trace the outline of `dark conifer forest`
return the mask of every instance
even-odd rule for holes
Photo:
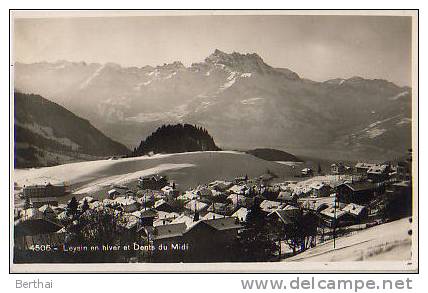
[[[174,125],[163,125],[141,142],[139,146],[134,151],[134,156],[144,155],[152,153],[177,153],[184,152],[207,151],[217,151],[221,149],[216,146],[213,138],[206,129],[188,124],[176,124]]]

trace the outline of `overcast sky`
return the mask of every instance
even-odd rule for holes
[[[411,85],[411,17],[375,16],[214,16],[144,16],[137,17],[16,19],[14,26],[14,49],[15,61],[28,63],[63,60],[106,63],[113,62],[126,66],[158,65],[179,60],[186,65],[202,61],[217,48],[226,52],[257,53],[271,66],[289,68],[303,77],[318,81],[340,77],[347,78],[358,75],[367,78],[384,78],[401,85]]]

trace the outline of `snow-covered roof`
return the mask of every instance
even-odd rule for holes
[[[311,184],[310,187],[312,189],[319,190],[325,187],[329,187],[328,185],[322,182],[315,182]]]
[[[221,195],[222,193],[222,192],[212,189],[211,192],[213,197],[216,197]]]
[[[174,219],[179,217],[179,214],[175,212],[168,212],[162,211],[158,211],[157,214],[157,218],[160,219]]]
[[[187,203],[186,203],[184,207],[189,210],[193,211],[193,212],[197,211],[199,212],[203,210],[208,207],[208,204],[201,202],[197,200],[192,200]]]
[[[292,205],[288,205],[282,208],[281,209],[281,210],[288,211],[292,211],[299,210],[299,208]]]
[[[94,209],[96,209],[102,206],[102,203],[98,201],[94,201],[94,202],[89,203],[89,208]]]
[[[237,219],[242,222],[246,221],[246,218],[248,213],[248,209],[243,207],[239,208],[236,212],[232,214],[232,218],[233,217],[239,218]]]
[[[367,172],[367,173],[374,174],[381,174],[385,173],[387,169],[387,165],[375,165],[371,167],[370,167]]]
[[[280,202],[273,201],[267,200],[265,200],[261,202],[260,207],[263,211],[267,212],[271,212],[272,211],[280,208],[284,206],[284,204]]]
[[[114,200],[116,203],[121,205],[124,206],[133,205],[138,203],[132,198],[130,197],[119,197]]]
[[[333,205],[335,200],[334,198],[330,197],[324,197],[320,198],[312,199],[306,198],[308,199],[303,199],[299,200],[302,204],[303,207],[307,209],[314,210],[314,211],[319,210],[323,208],[327,208]]]
[[[47,205],[44,205],[38,209],[40,212],[45,213],[54,213],[54,211],[50,206],[46,204]]]
[[[204,186],[200,186],[195,190],[196,192],[196,193],[201,195],[202,196],[213,196],[213,194],[212,190]]]
[[[70,218],[69,214],[68,216],[67,213],[68,212],[64,211],[62,212],[57,215],[57,219],[61,220],[65,220]]]
[[[321,214],[330,218],[336,218],[336,219],[340,218],[348,213],[349,212],[342,210],[344,209],[333,208],[335,207],[332,207],[325,209],[320,212]]]
[[[137,202],[142,205],[145,205],[146,203],[153,202],[155,198],[153,195],[143,195],[143,196],[136,199]]]
[[[140,210],[132,212],[131,215],[135,216],[136,217],[141,219],[146,218],[153,218],[157,216],[157,212],[150,209],[146,210]]]
[[[103,203],[104,206],[111,206],[117,203],[115,202],[117,201],[110,199],[103,199],[102,203]]]
[[[156,201],[154,205],[155,208],[157,208],[163,204],[164,204],[167,202],[163,199],[159,199],[161,200]]]
[[[116,190],[116,189],[112,189],[108,191],[108,194],[111,195],[116,195],[121,193]]]
[[[171,224],[183,223],[187,226],[185,227],[190,227],[192,225],[193,221],[194,220],[190,217],[186,215],[182,214],[175,219],[171,221]]]
[[[230,194],[227,198],[228,199],[232,201],[232,202],[236,204],[238,200],[240,203],[245,202],[246,198],[245,196],[241,194],[237,194],[233,193],[234,194]]]
[[[116,204],[118,204],[122,207],[125,212],[133,212],[138,210],[139,206],[139,205],[136,200],[135,200],[131,197],[119,197],[115,199]]]
[[[200,219],[206,220],[215,219],[221,218],[224,218],[224,216],[222,215],[211,212],[208,213]]]
[[[158,181],[166,179],[167,178],[158,174],[154,174],[156,175],[151,175],[143,177],[139,177],[138,180],[142,181],[149,180]]]
[[[178,237],[190,231],[195,227],[201,225],[205,225],[202,227],[206,227],[220,231],[233,229],[237,229],[242,227],[236,220],[236,218],[228,217],[224,217],[213,219],[202,219],[195,221],[186,216],[181,217],[173,221],[169,224],[156,226],[155,234],[154,238],[157,239],[169,238],[174,237]],[[182,222],[178,222],[182,219],[187,219]]]
[[[83,203],[85,200],[89,203],[93,202],[94,200],[94,198],[89,196],[86,196],[79,201],[79,202]]]
[[[153,223],[153,227],[155,227],[164,225],[171,224],[170,220],[168,219],[157,219],[159,220],[155,220]]]
[[[243,185],[232,185],[234,186],[230,187],[228,191],[232,193],[241,194],[242,194],[247,190],[247,186]]]
[[[59,230],[54,233],[56,233],[60,234],[61,233],[66,233],[67,231],[65,227],[64,227]]]
[[[375,165],[377,165],[372,163],[358,162],[355,166],[355,168],[369,169],[370,168]]]
[[[358,216],[365,210],[365,206],[359,205],[352,203],[350,203],[341,210],[348,212],[353,215]]]
[[[209,186],[213,188],[221,190],[225,190],[232,186],[233,183],[229,181],[217,180],[216,181],[209,183]]]
[[[174,190],[172,187],[167,185],[168,186],[163,187],[161,190],[162,192],[167,193],[173,192]]]
[[[191,191],[186,191],[185,193],[177,197],[177,199],[186,200],[190,200],[199,198],[199,194],[198,196],[195,192]]]

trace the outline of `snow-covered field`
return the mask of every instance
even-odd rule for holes
[[[303,164],[303,162],[286,161],[275,161],[278,163],[293,167],[293,166],[295,167]]]
[[[336,248],[333,250],[333,240],[323,243],[296,256],[283,260],[287,262],[295,261],[316,262],[360,261],[402,261],[411,259],[412,236],[407,232],[412,229],[412,224],[407,217],[399,220],[377,226],[360,231],[348,236],[344,236],[336,239]]]
[[[141,177],[152,175],[169,171],[174,170],[178,170],[184,168],[194,167],[196,165],[190,164],[162,164],[155,167],[139,171],[122,174],[102,178],[85,185],[85,187],[77,189],[74,193],[78,194],[82,194],[91,193],[101,190],[106,187],[114,185],[123,185],[128,183]]]
[[[60,184],[64,183],[72,185],[89,181],[92,184],[97,184],[97,182],[103,182],[113,184],[119,184],[140,177],[160,173],[169,170],[176,170],[182,168],[195,166],[192,164],[159,164],[153,167],[146,168],[133,172],[114,172],[114,167],[121,165],[131,165],[137,163],[144,165],[150,165],[150,161],[163,161],[168,158],[174,156],[183,156],[192,154],[195,155],[202,152],[195,152],[193,153],[167,154],[158,154],[151,156],[144,156],[133,158],[113,159],[79,162],[49,167],[22,169],[15,169],[13,178],[16,183],[20,186],[32,184],[44,184],[48,182],[55,184]],[[107,172],[106,176],[96,176],[104,171]],[[224,151],[223,153],[240,153],[234,152],[228,152]],[[133,166],[129,166],[131,171]]]
[[[113,160],[102,160],[73,163],[50,167],[26,169],[15,169],[12,179],[20,186],[35,184],[44,184],[49,182],[53,184],[60,184],[65,183],[71,187],[73,192],[78,194],[95,192],[116,184],[124,184],[137,179],[138,177],[161,173],[176,181],[181,188],[193,187],[199,184],[204,184],[217,179],[232,179],[237,176],[249,175],[251,178],[265,173],[267,169],[277,173],[282,178],[287,178],[291,176],[291,167],[282,165],[274,162],[265,161],[244,153],[232,151],[213,152],[200,152],[169,154],[163,154]]]

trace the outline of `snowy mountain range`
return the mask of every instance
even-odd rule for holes
[[[65,107],[78,115],[87,119],[108,136],[132,148],[159,126],[166,123],[184,123],[197,124],[207,129],[221,147],[249,149],[256,147],[269,147],[286,150],[296,154],[329,156],[333,158],[354,159],[358,158],[385,159],[400,155],[411,146],[411,88],[398,86],[385,80],[356,77],[317,82],[302,78],[296,73],[286,68],[277,68],[267,65],[258,54],[227,53],[216,50],[203,61],[186,67],[179,61],[159,66],[125,67],[111,63],[104,64],[61,61],[53,63],[15,64],[15,89],[21,92],[39,94]]]

